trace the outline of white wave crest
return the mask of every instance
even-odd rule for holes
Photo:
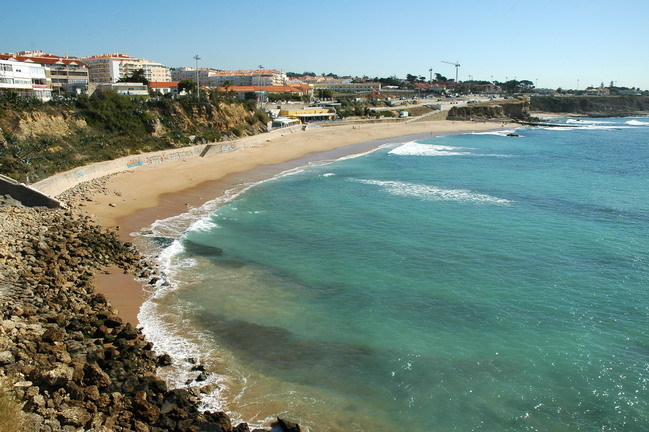
[[[470,191],[465,189],[445,189],[434,186],[394,181],[364,180],[354,180],[360,183],[365,184],[379,186],[385,191],[393,195],[419,198],[434,201],[452,201],[466,203],[493,204],[506,205],[512,202],[509,200],[495,197]]]
[[[626,121],[625,124],[633,126],[649,126],[649,122],[640,121],[636,120],[628,120],[630,121]]]
[[[561,131],[587,130],[608,130],[613,131],[621,129],[629,129],[634,127],[632,126],[626,126],[617,124],[619,125],[589,125],[561,127],[542,126],[538,128],[544,130]]]
[[[486,132],[474,132],[470,134],[473,135],[485,135],[504,136],[508,136],[508,134],[517,134],[517,131],[513,129],[509,129],[511,130],[490,131]]]
[[[593,125],[606,124],[612,124],[615,122],[606,121],[590,120],[572,119],[568,119],[567,118],[566,123],[571,124],[589,124]]]
[[[439,145],[425,144],[414,141],[404,144],[390,151],[389,154],[408,156],[446,156],[467,155],[471,155],[471,152],[457,151],[460,150],[470,150],[463,147],[458,147]]]

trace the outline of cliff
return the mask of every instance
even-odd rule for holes
[[[555,113],[568,113],[584,115],[595,117],[617,117],[647,115],[649,112],[649,96],[534,96],[530,98],[530,110],[537,111]]]
[[[529,120],[530,118],[527,102],[517,100],[514,102],[509,102],[495,103],[491,102],[452,107],[449,112],[447,118],[450,120],[479,120],[483,121],[490,120],[504,121],[519,120]]]
[[[113,93],[99,93],[92,96],[49,103],[27,102],[16,99],[0,99],[0,173],[26,183],[33,182],[59,172],[87,164],[145,152],[181,147],[186,145],[218,141],[256,134],[265,131],[268,118],[265,113],[257,110],[255,102],[226,100],[210,95],[199,101],[189,98],[174,100],[163,98],[155,100],[146,100],[117,95]]]

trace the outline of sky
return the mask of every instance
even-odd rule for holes
[[[649,89],[648,27],[649,0],[418,0],[402,1],[390,0],[265,1],[255,0],[115,0],[109,1],[79,0],[12,2],[0,0],[1,20],[0,52],[39,50],[58,55],[86,56],[118,52],[161,63],[170,67],[195,66],[194,55],[200,55],[199,67],[222,69],[256,69],[260,66],[290,72],[334,73],[340,75],[405,78],[407,74],[428,77],[430,69],[449,78],[455,78],[455,67],[442,61],[459,62],[459,80],[529,80],[541,88],[583,89],[601,84]]]

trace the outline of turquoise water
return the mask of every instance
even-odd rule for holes
[[[388,145],[366,155],[309,167],[250,188],[233,200],[188,217],[194,222],[160,256],[169,281],[142,310],[146,331],[159,348],[172,352],[179,367],[169,375],[183,386],[193,378],[190,371],[181,372],[182,359],[193,356],[208,364],[218,389],[205,399],[206,407],[229,410],[235,418],[262,425],[278,413],[314,430],[411,431],[649,431],[649,120],[644,118],[610,119],[556,120],[574,127],[557,129],[518,129],[519,138],[500,133],[460,135]],[[157,224],[158,234],[179,221],[175,219]]]

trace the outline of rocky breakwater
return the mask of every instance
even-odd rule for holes
[[[115,234],[99,227],[85,215],[75,210],[31,209],[13,206],[0,209],[0,377],[16,396],[22,407],[24,431],[249,431],[249,426],[244,423],[234,426],[226,414],[218,412],[199,412],[196,402],[199,391],[171,389],[155,374],[157,367],[170,364],[169,356],[158,356],[139,331],[121,320],[103,295],[95,292],[91,283],[94,272],[103,266],[116,265],[129,272],[146,272],[139,254],[130,244],[120,242]],[[272,429],[299,431],[299,426],[279,420]]]

